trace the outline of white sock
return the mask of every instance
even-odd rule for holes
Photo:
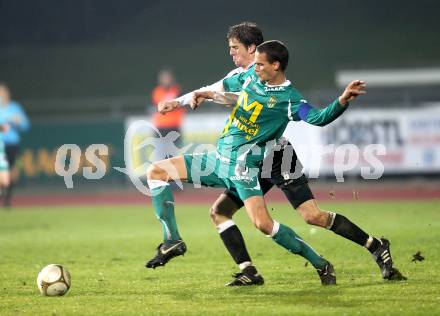
[[[223,232],[229,228],[235,225],[235,224],[233,220],[226,220],[226,221],[218,225],[217,226],[217,230],[219,234]]]
[[[161,187],[170,185],[168,184],[170,183],[160,180],[149,180],[148,178],[147,182],[148,186],[149,186],[150,190]]]
[[[326,224],[326,229],[330,230],[334,223],[335,218],[336,214],[333,212],[328,212],[329,215],[327,225]]]
[[[369,237],[366,242],[364,246],[364,247],[368,249],[371,245],[374,239],[372,238],[374,237],[369,236]]]
[[[269,237],[273,237],[279,230],[280,225],[276,220],[275,222],[274,220],[273,225],[272,231],[270,235],[267,236]]]
[[[252,264],[250,261],[245,261],[245,262],[239,264],[239,267],[242,272],[246,267],[253,265]]]

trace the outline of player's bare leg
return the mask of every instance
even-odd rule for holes
[[[183,156],[177,156],[171,158],[162,160],[154,163],[149,166],[147,170],[147,179],[150,180],[163,181],[168,182],[172,180],[178,180],[187,181],[187,173],[185,164]]]
[[[235,202],[229,197],[225,194],[223,192],[212,205],[210,210],[210,214],[212,222],[217,226],[232,218],[233,216],[239,209]]]
[[[146,263],[147,268],[154,268],[165,265],[171,259],[177,256],[182,255],[186,252],[186,246],[178,231],[174,210],[174,200],[172,192],[168,183],[173,180],[187,180],[187,173],[183,156],[178,156],[172,158],[163,160],[152,164],[147,170],[147,179],[152,196],[152,203],[157,217],[162,224],[163,234],[163,242],[157,248],[157,255]]]
[[[5,187],[9,186],[10,182],[10,176],[9,171],[0,171],[0,186],[1,188],[5,188]]]
[[[336,278],[334,272],[333,266],[306,243],[290,228],[273,220],[268,212],[264,200],[262,196],[252,196],[244,201],[245,206],[248,214],[254,224],[260,231],[269,236],[278,244],[293,253],[301,256],[308,260],[317,270],[323,285],[336,284]]]
[[[316,200],[312,199],[301,204],[297,209],[297,210],[306,223],[312,225],[323,227],[325,228],[327,226],[329,219],[329,213],[321,210],[317,204]]]
[[[10,185],[10,174],[8,170],[1,170],[0,173],[0,197],[1,195],[2,199],[5,199],[5,195],[7,190]]]
[[[249,255],[241,232],[232,219],[232,217],[239,208],[235,202],[226,194],[222,193],[213,204],[211,208],[210,214],[212,222],[214,223],[225,246],[233,259],[240,269],[242,271],[234,275],[234,280],[226,285],[231,286],[256,285],[260,285],[264,284],[264,280],[252,263]]]
[[[299,213],[308,224],[322,227],[332,231],[337,234],[366,248],[373,256],[380,269],[383,279],[390,280],[406,280],[399,270],[393,267],[393,262],[390,250],[390,242],[384,238],[378,238],[369,235],[343,215],[332,212],[321,210],[318,205],[315,199],[311,199],[301,204],[297,209]]]

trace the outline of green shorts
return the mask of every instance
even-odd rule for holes
[[[236,190],[241,200],[244,201],[253,196],[262,196],[263,194],[258,179],[258,174],[250,176],[249,169],[245,167],[241,167],[231,162],[229,162],[214,151],[200,154],[185,154],[184,157],[187,173],[189,183],[193,183],[196,187],[200,187],[201,185],[211,187],[219,187]]]
[[[0,171],[8,171],[9,169],[9,164],[6,157],[4,143],[2,142],[0,142]]]

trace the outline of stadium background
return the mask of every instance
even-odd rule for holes
[[[439,297],[440,279],[440,151],[440,82],[440,6],[438,1],[347,1],[220,1],[68,0],[48,1],[0,0],[0,80],[10,85],[14,99],[22,103],[32,121],[31,131],[23,136],[20,182],[11,209],[0,209],[0,315],[306,315],[440,315]],[[109,167],[124,167],[124,130],[135,117],[149,120],[152,110],[150,93],[155,84],[158,71],[166,66],[173,69],[184,92],[212,82],[233,68],[228,52],[225,36],[228,26],[244,20],[256,21],[264,31],[265,39],[283,39],[292,53],[288,76],[311,103],[324,104],[337,96],[341,88],[338,82],[351,71],[371,71],[383,79],[393,73],[387,70],[422,69],[422,78],[414,72],[391,76],[396,80],[407,79],[408,83],[376,85],[370,80],[368,94],[360,99],[336,122],[326,129],[289,128],[295,141],[305,144],[353,143],[362,146],[374,142],[383,143],[389,152],[384,177],[379,180],[365,180],[358,177],[359,169],[346,175],[346,183],[337,183],[335,177],[325,173],[310,184],[322,208],[338,212],[358,224],[370,234],[390,238],[394,264],[409,278],[406,282],[384,282],[368,251],[326,230],[307,225],[278,191],[273,189],[267,202],[272,217],[288,225],[335,265],[339,286],[322,288],[313,266],[279,248],[252,226],[245,212],[238,212],[234,219],[242,231],[253,261],[266,280],[265,286],[234,289],[223,286],[237,270],[210,221],[208,210],[218,192],[213,189],[176,191],[176,214],[180,231],[188,247],[188,252],[159,269],[145,269],[144,264],[154,253],[162,234],[148,198],[139,193],[124,175]],[[53,172],[56,150],[65,143],[77,144],[82,148],[81,166],[88,166],[83,152],[91,144],[103,143],[109,146],[108,171],[101,180],[86,180],[79,171],[73,180],[74,188],[67,190],[63,180]],[[228,111],[214,106],[207,106],[186,116],[185,142],[213,140]],[[39,270],[50,262],[64,265],[72,274],[72,287],[67,295],[58,299],[40,297],[35,281]],[[316,156],[303,160],[304,166],[313,168]],[[139,152],[138,158],[146,157],[147,152]]]
[[[270,2],[271,7],[264,1],[242,1],[234,4],[221,1],[159,2],[133,0],[123,4],[119,1],[86,1],[30,2],[20,1],[0,1],[2,14],[0,38],[0,78],[10,85],[14,98],[23,104],[32,121],[32,130],[23,137],[20,184],[16,201],[19,205],[32,204],[39,199],[45,200],[55,193],[81,197],[110,192],[135,192],[133,185],[125,176],[111,167],[124,167],[124,136],[128,118],[134,117],[148,120],[153,108],[150,104],[150,93],[155,84],[157,72],[165,66],[173,69],[182,88],[186,91],[214,81],[233,68],[228,52],[225,37],[228,26],[244,20],[256,21],[264,31],[266,39],[278,38],[288,45],[292,53],[288,76],[312,103],[323,104],[333,99],[339,91],[336,78],[341,70],[397,69],[408,68],[438,69],[440,64],[439,9],[436,1],[371,1],[353,4],[348,1]],[[424,127],[417,130],[420,135],[430,134],[428,139],[411,140],[413,146],[419,146],[420,154],[408,164],[396,161],[398,172],[393,172],[383,181],[368,182],[370,187],[385,186],[392,196],[408,197],[408,191],[420,196],[421,186],[427,197],[438,197],[437,184],[440,171],[440,153],[437,148],[440,141],[440,123],[432,113],[423,114],[427,105],[435,109],[440,100],[439,81],[423,85],[371,87],[367,96],[356,102],[357,117],[365,116],[363,110],[390,110],[387,122],[375,117],[362,129],[366,134],[377,135],[376,140],[389,148],[397,144],[386,136],[390,125],[397,124],[402,130],[403,122],[417,112]],[[67,190],[62,179],[54,172],[56,150],[64,143],[78,144],[84,150],[90,144],[103,143],[109,146],[110,152],[106,162],[108,171],[102,180],[86,180],[79,171],[74,178],[74,190]],[[216,127],[206,134],[186,129],[185,142],[214,140]],[[328,198],[336,179],[324,173],[315,186],[323,189],[322,197]],[[199,112],[221,123],[227,112],[212,106],[207,106]],[[351,142],[356,143],[356,128],[358,121],[355,116],[348,131]],[[363,196],[374,196],[377,192],[365,189],[366,180],[354,184],[364,190]],[[351,197],[353,184],[341,187],[341,196]],[[186,126],[194,128],[195,114],[189,113]],[[400,156],[413,151],[413,147],[400,146]],[[320,132],[328,143],[338,140]],[[411,188],[402,190],[402,176]],[[356,172],[347,178],[352,181],[359,180]],[[304,136],[295,137],[303,142],[310,141]],[[136,201],[142,201],[144,197],[134,194]],[[385,171],[394,169],[392,160]],[[82,155],[81,167],[88,163]],[[398,112],[403,119],[394,119]]]

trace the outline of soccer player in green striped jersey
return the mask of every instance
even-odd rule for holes
[[[277,243],[291,252],[303,256],[316,268],[323,284],[334,284],[336,280],[333,268],[329,262],[323,258],[307,244],[290,228],[273,220],[267,211],[258,180],[258,169],[262,162],[266,144],[280,138],[288,122],[292,120],[300,120],[304,114],[317,124],[325,124],[335,119],[344,111],[350,100],[363,93],[364,83],[360,81],[352,82],[338,99],[325,109],[313,113],[296,90],[292,89],[284,74],[288,60],[288,52],[286,47],[278,41],[269,41],[259,46],[256,55],[256,67],[248,72],[224,80],[225,90],[236,91],[241,88],[241,93],[236,106],[233,111],[217,144],[217,151],[196,155],[188,155],[176,157],[158,162],[150,166],[147,171],[148,181],[153,194],[153,207],[158,208],[172,204],[172,194],[167,182],[170,178],[194,182],[195,178],[205,186],[217,186],[236,189],[245,206],[248,213],[257,228],[270,237]],[[206,98],[218,98],[209,92],[201,92],[194,95],[199,102]],[[211,173],[206,175],[202,170],[211,169]]]
[[[287,139],[281,138],[273,150],[268,152],[263,163],[267,172],[260,173],[259,181],[263,195],[276,185],[283,192],[290,203],[298,212],[308,224],[325,228],[367,249],[373,256],[380,268],[383,278],[388,280],[405,279],[394,266],[390,251],[389,241],[384,238],[377,238],[368,234],[340,213],[325,211],[320,208],[308,184],[308,180],[302,172],[302,165],[298,158],[294,149]],[[230,285],[251,285],[253,280],[241,280],[243,275],[252,277],[256,272],[241,233],[238,227],[232,219],[234,213],[244,205],[235,188],[230,188],[221,193],[210,209],[211,218],[216,227],[221,238],[233,259],[237,264],[241,271]],[[227,78],[247,71],[255,65],[255,48],[263,42],[263,34],[256,24],[251,22],[243,22],[229,28],[227,36],[230,54],[237,68],[227,74]],[[185,252],[186,246],[178,232],[175,217],[172,208],[156,210],[156,215],[161,222],[164,233],[164,242],[159,245],[157,255],[146,263],[146,267],[153,268],[166,264],[171,258],[181,255]],[[191,106],[194,91],[173,100],[163,102],[159,106],[159,112],[165,113],[182,106]],[[196,91],[203,91],[224,92],[223,79],[210,85],[204,86]],[[307,120],[316,114],[316,110],[303,102],[301,106],[301,117]],[[291,157],[290,162],[285,163],[285,156]],[[225,102],[229,105],[235,105],[236,101],[232,102]],[[177,243],[179,247],[173,249]]]

